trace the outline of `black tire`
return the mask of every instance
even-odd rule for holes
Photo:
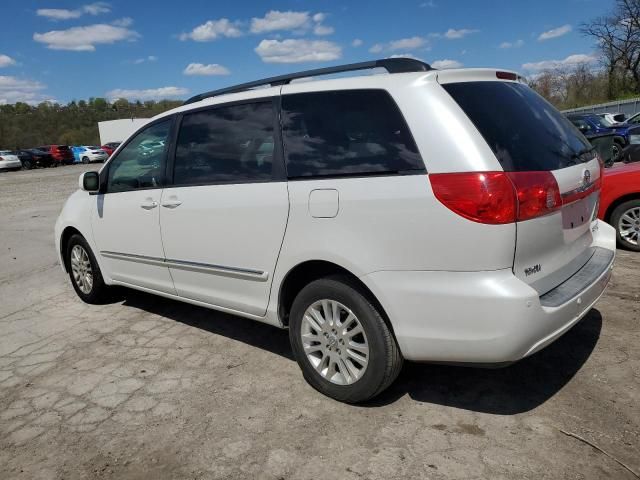
[[[89,157],[83,157],[82,159],[82,163],[85,164],[89,164],[90,162],[88,158]]]
[[[321,393],[342,402],[351,403],[363,402],[376,396],[388,387],[397,377],[403,365],[403,359],[391,330],[370,298],[357,284],[345,276],[337,275],[313,281],[303,288],[294,300],[290,315],[289,333],[294,356],[302,371],[304,377],[311,386]],[[334,300],[349,308],[356,316],[365,332],[369,348],[369,358],[367,367],[361,377],[353,383],[346,385],[338,385],[324,378],[313,366],[304,351],[301,335],[303,317],[307,309],[314,303],[324,299]]]
[[[636,235],[635,239],[636,244],[632,243],[626,238],[621,235],[621,218],[627,213],[633,210],[637,211],[640,210],[640,199],[632,199],[617,206],[613,211],[610,218],[611,225],[616,229],[617,241],[618,245],[626,249],[634,251],[640,251],[640,236]],[[640,229],[640,224],[636,224],[639,231]]]
[[[85,302],[91,304],[102,304],[110,299],[110,287],[105,284],[98,264],[92,251],[84,237],[78,234],[73,234],[66,245],[65,254],[65,262],[67,271],[74,289],[79,297]],[[72,271],[71,261],[71,257],[73,249],[76,245],[80,246],[88,254],[93,280],[91,289],[87,292],[83,292],[77,282]]]
[[[612,162],[616,162],[622,160],[621,155],[624,148],[624,146],[622,142],[618,140],[614,140],[612,148],[612,159],[611,157]]]
[[[30,159],[27,159],[22,161],[22,168],[25,170],[29,170],[33,168],[33,165]]]

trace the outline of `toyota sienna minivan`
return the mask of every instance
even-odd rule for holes
[[[508,364],[530,355],[548,345],[577,323],[602,295],[610,276],[615,254],[615,229],[597,219],[602,167],[599,158],[583,135],[559,112],[527,86],[517,73],[491,69],[438,70],[412,59],[385,59],[271,78],[197,95],[176,109],[158,115],[122,143],[99,172],[82,173],[78,189],[66,202],[54,229],[60,260],[78,296],[87,303],[104,302],[112,286],[123,286],[288,328],[293,352],[306,380],[319,391],[343,402],[361,402],[379,394],[396,379],[404,360],[474,364]],[[387,72],[365,76],[346,73],[375,68]]]

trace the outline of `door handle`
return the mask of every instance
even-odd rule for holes
[[[142,208],[146,210],[150,210],[157,207],[159,203],[150,199],[146,199],[140,206]]]
[[[176,199],[171,199],[162,203],[162,206],[166,208],[170,208],[172,209],[177,207],[181,205],[182,203],[180,200]]]

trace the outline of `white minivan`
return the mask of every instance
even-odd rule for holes
[[[80,176],[80,189],[69,197],[55,226],[55,237],[60,259],[79,297],[87,303],[103,302],[115,284],[246,317],[289,330],[292,349],[307,381],[320,392],[345,402],[362,402],[380,393],[396,379],[404,360],[480,364],[507,364],[531,355],[564,334],[589,311],[607,286],[615,256],[615,229],[596,219],[602,165],[587,140],[558,111],[529,88],[516,73],[486,69],[437,70],[412,59],[387,59],[280,76],[198,95],[176,109],[160,114],[125,140],[99,172],[87,172]],[[348,72],[375,68],[386,73],[344,76]],[[341,72],[339,78],[308,79]]]

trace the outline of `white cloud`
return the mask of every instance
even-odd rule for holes
[[[383,51],[390,51],[413,50],[423,47],[427,45],[427,41],[425,38],[418,36],[407,38],[391,41],[387,43],[379,43],[372,46],[369,50],[372,53],[379,53]]]
[[[436,6],[435,2],[433,0],[429,0],[429,1],[422,2],[419,6],[422,8],[428,7],[431,8],[435,8]]]
[[[45,8],[36,10],[36,14],[47,18],[51,20],[62,20],[75,19],[87,14],[95,16],[104,13],[110,12],[110,5],[105,2],[95,2],[95,3],[84,5],[77,9],[69,10],[71,9],[59,9]]]
[[[183,33],[179,36],[180,40],[184,41],[189,39],[200,42],[203,42],[215,40],[220,37],[234,38],[242,35],[239,22],[232,22],[226,18],[222,18],[217,20],[210,20],[196,27],[189,33]]]
[[[206,76],[221,75],[227,75],[231,72],[225,67],[221,65],[217,64],[190,63],[183,72],[186,75],[202,75]]]
[[[3,54],[0,54],[0,68],[9,66],[17,64],[16,63],[16,61],[12,58],[7,55]]]
[[[158,57],[153,55],[148,55],[150,56],[139,58],[137,59],[132,62],[134,64],[141,64],[147,62],[154,62],[158,60]]]
[[[48,49],[60,50],[83,51],[95,51],[95,44],[112,44],[116,42],[126,40],[133,41],[140,37],[137,32],[123,27],[105,24],[97,24],[81,27],[75,27],[64,30],[56,30],[43,33],[34,33],[33,37],[34,41],[46,44]]]
[[[26,79],[22,79],[11,76],[0,76],[0,104],[12,104],[18,102],[23,102],[33,104],[39,103],[50,98],[42,93],[46,86],[37,81]]]
[[[480,30],[474,29],[450,29],[444,33],[444,37],[451,40],[454,39],[460,39],[470,34],[476,33]]]
[[[551,39],[560,37],[572,31],[571,25],[567,24],[550,30],[549,30],[539,35],[538,40],[543,41]]]
[[[107,92],[105,95],[109,100],[115,100],[121,98],[125,98],[131,100],[159,100],[171,98],[182,97],[188,94],[189,90],[185,88],[172,86],[151,89],[115,89]]]
[[[570,66],[575,66],[580,64],[596,62],[597,58],[591,55],[583,54],[575,54],[569,56],[562,60],[548,60],[537,62],[526,63],[522,65],[522,69],[532,72],[536,72]]]
[[[300,30],[309,28],[310,20],[309,12],[281,11],[273,10],[266,13],[264,17],[260,18],[252,17],[250,31],[253,33],[264,33],[282,30]],[[325,18],[323,17],[318,21],[322,21]]]
[[[334,33],[334,28],[329,26],[321,25],[323,24],[319,24],[314,27],[314,34],[321,36],[324,35],[329,35],[333,33]]]
[[[431,63],[431,67],[438,69],[449,69],[462,68],[463,64],[461,62],[454,60],[448,59],[444,59],[442,60],[437,60]]]
[[[330,61],[340,58],[342,54],[341,47],[333,42],[328,41],[299,39],[273,40],[268,40],[264,39],[255,49],[256,52],[265,63],[293,63]]]
[[[509,41],[504,42],[499,45],[499,48],[504,49],[515,48],[519,48],[523,46],[524,45],[524,41],[520,39],[514,42],[507,42]]]
[[[357,38],[351,42],[351,46],[354,47],[360,47],[362,44],[363,46],[363,41],[361,39]]]
[[[323,25],[323,23],[328,16],[324,13],[316,13],[312,15],[308,12],[270,10],[265,16],[259,18],[255,17],[251,19],[250,31],[255,34],[275,32],[276,31],[292,31],[295,33],[303,34],[310,30],[317,35],[329,35],[334,33],[334,27]]]
[[[111,23],[116,26],[125,27],[130,27],[133,23],[133,19],[129,17],[123,17],[125,18],[118,19],[112,22]]]
[[[110,12],[110,5],[105,2],[96,2],[92,4],[85,5],[81,7],[84,12],[92,15],[96,15]]]

